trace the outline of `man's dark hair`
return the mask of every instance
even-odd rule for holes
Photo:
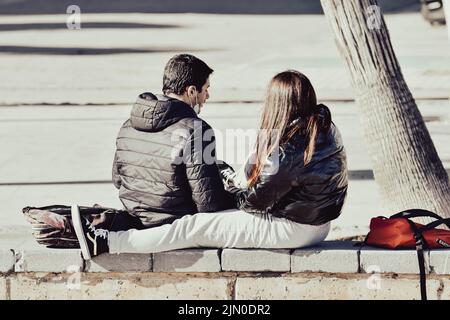
[[[192,55],[186,54],[180,54],[171,58],[165,66],[163,80],[163,93],[168,94],[172,93],[180,95],[184,94],[186,87],[193,85],[197,88],[198,91],[201,91],[209,76],[213,71],[206,63]]]

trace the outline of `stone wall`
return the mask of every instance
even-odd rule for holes
[[[0,299],[192,299],[244,300],[251,299],[420,299],[417,256],[415,250],[400,250],[394,251],[365,247],[360,252],[353,241],[329,241],[315,247],[289,250],[237,249],[191,249],[152,254],[138,254],[102,255],[90,261],[84,261],[79,250],[52,249],[36,246],[10,250],[0,249]],[[450,299],[450,267],[448,261],[450,250],[436,250],[426,253],[427,291],[429,299]]]

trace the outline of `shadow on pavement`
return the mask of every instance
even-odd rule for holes
[[[133,12],[144,13],[203,13],[226,14],[322,14],[322,9],[319,0],[284,0],[280,1],[272,0],[244,0],[226,1],[204,0],[131,0],[127,1],[117,0],[79,0],[75,3],[71,0],[0,0],[0,14],[65,14],[67,6],[75,4],[79,6],[82,13],[129,13]],[[380,5],[384,12],[395,13],[417,11],[419,10],[419,0],[379,0]]]
[[[152,29],[178,28],[182,27],[177,25],[161,24],[130,23],[112,22],[82,22],[82,29],[135,29],[143,29],[150,28]],[[21,24],[16,23],[14,24],[0,24],[0,31],[13,31],[36,30],[46,30],[67,29],[66,24],[62,23],[25,23]]]
[[[99,55],[118,54],[141,53],[150,53],[173,52],[193,52],[216,51],[221,49],[210,49],[206,50],[202,49],[195,49],[175,47],[158,48],[158,47],[150,48],[152,47],[134,48],[97,48],[63,47],[43,47],[21,46],[0,46],[0,53],[28,54],[39,55]]]

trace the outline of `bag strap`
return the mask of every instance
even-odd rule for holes
[[[424,248],[427,244],[423,237],[422,232],[422,227],[420,231],[412,220],[406,219],[410,226],[412,231],[413,231],[418,259],[420,274],[420,280],[421,300],[427,300],[426,285],[425,261],[424,256]]]
[[[435,213],[428,210],[422,209],[409,209],[400,212],[391,216],[390,218],[406,218],[425,217],[431,217],[440,220],[444,219],[443,218]]]
[[[365,236],[365,237],[363,241],[359,241],[357,242],[352,246],[357,247],[358,247],[357,251],[358,269],[358,273],[361,273],[361,253],[363,246],[364,246],[368,243],[367,242],[370,232]]]
[[[24,212],[35,209],[42,210],[60,209],[68,209],[72,208],[70,206],[60,205],[50,205],[48,206],[38,207],[28,206],[23,208],[22,211]]]
[[[450,218],[446,218],[440,220],[434,221],[428,224],[421,228],[420,229],[421,232],[433,229],[443,224],[446,224],[450,229]]]

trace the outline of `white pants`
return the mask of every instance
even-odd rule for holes
[[[223,248],[270,248],[274,249],[303,247],[313,245],[324,240],[328,235],[330,228],[330,223],[317,226],[307,225],[296,223],[284,218],[266,217],[251,214],[235,209],[211,213],[200,213],[185,216],[169,224],[158,227],[142,230],[131,229],[127,231],[109,232],[108,244],[110,253],[153,253],[186,248],[204,247]]]

